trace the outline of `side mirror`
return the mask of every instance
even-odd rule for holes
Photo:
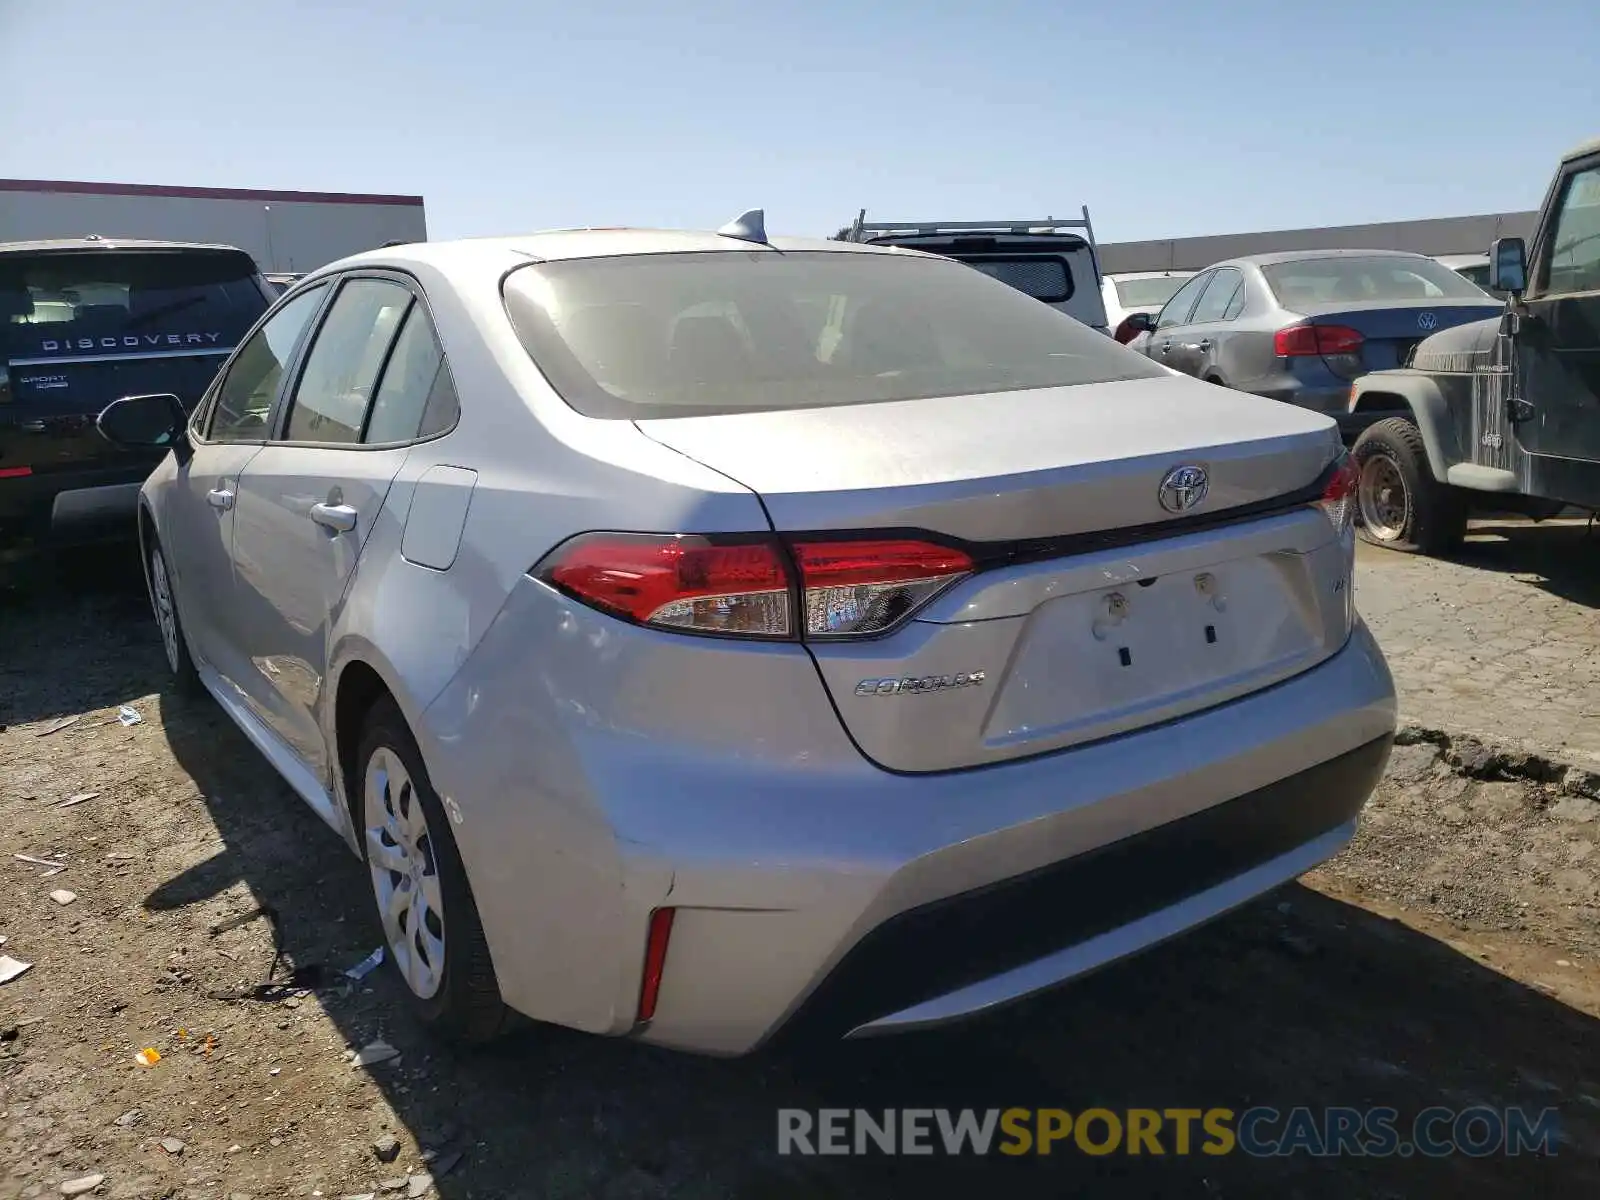
[[[1125,345],[1141,334],[1153,331],[1156,323],[1157,314],[1148,312],[1135,312],[1124,319],[1118,326],[1114,333],[1115,341]]]
[[[1519,295],[1526,290],[1526,252],[1523,240],[1519,237],[1505,237],[1496,240],[1491,244],[1488,287],[1493,291]]]
[[[96,425],[103,437],[115,445],[133,449],[175,448],[187,445],[186,430],[188,415],[178,397],[172,394],[145,394],[124,397],[112,402],[97,416]]]

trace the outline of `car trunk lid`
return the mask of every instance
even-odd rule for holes
[[[1339,451],[1336,428],[1322,416],[1185,379],[1166,377],[1078,387],[882,404],[638,422],[644,433],[758,492],[778,533],[794,541],[826,540],[837,533],[932,537],[962,546],[979,565],[899,628],[874,639],[813,640],[810,647],[841,718],[866,755],[887,768],[908,771],[949,770],[1057,749],[1178,716],[1260,688],[1314,664],[1342,645],[1348,626],[1348,543],[1307,501]],[[1181,467],[1200,467],[1206,474],[1204,496],[1190,508],[1174,514],[1169,475]]]
[[[1447,298],[1397,305],[1391,301],[1360,303],[1337,302],[1316,306],[1303,306],[1302,310],[1314,325],[1353,330],[1362,336],[1358,350],[1351,353],[1322,353],[1323,362],[1339,377],[1352,380],[1368,372],[1405,366],[1417,344],[1432,333],[1499,314],[1504,307],[1486,297],[1482,300]]]

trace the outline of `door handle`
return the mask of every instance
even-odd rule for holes
[[[207,492],[207,501],[210,506],[216,509],[226,511],[233,507],[236,493],[226,488],[217,488]]]
[[[354,508],[343,504],[332,504],[316,503],[310,507],[310,517],[315,522],[334,532],[346,532],[354,529],[357,522],[357,513]]]
[[[1192,349],[1202,352],[1209,350],[1213,344],[1211,339],[1203,339],[1193,345]]]
[[[1164,341],[1157,344],[1156,348],[1159,353],[1164,356],[1170,352],[1171,346],[1171,342]]]

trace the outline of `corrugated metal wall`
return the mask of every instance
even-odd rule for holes
[[[1406,250],[1429,255],[1486,253],[1494,238],[1504,236],[1532,237],[1538,212],[1511,213],[1334,227],[1246,233],[1163,240],[1101,244],[1101,266],[1104,273],[1201,269],[1215,262],[1242,255],[1287,250],[1361,248]]]
[[[223,243],[246,249],[266,272],[304,272],[336,259],[393,241],[426,241],[425,210],[420,204],[320,202],[201,197],[0,190],[0,241],[82,236],[93,232],[106,237],[145,238]]]

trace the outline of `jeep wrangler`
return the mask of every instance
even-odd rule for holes
[[[1538,521],[1571,507],[1600,511],[1600,138],[1565,154],[1543,202],[1530,253],[1520,238],[1498,238],[1491,247],[1489,288],[1509,296],[1501,316],[1440,331],[1418,344],[1408,367],[1369,373],[1352,384],[1349,410],[1371,420],[1352,449],[1360,470],[1358,505],[1362,538],[1371,543],[1403,551],[1442,555],[1460,543],[1473,508],[1522,513]]]

